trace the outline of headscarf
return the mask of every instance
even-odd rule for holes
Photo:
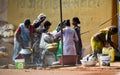
[[[40,23],[40,25],[38,25],[38,22],[40,22],[44,16],[45,17],[47,16],[43,13],[41,13],[41,15],[40,13],[34,21],[32,25],[34,25],[35,28],[40,29],[45,28],[43,26],[43,22]]]
[[[43,13],[41,13],[41,15],[40,13],[34,21],[33,24],[36,23],[40,22],[42,17],[46,17],[47,16]]]

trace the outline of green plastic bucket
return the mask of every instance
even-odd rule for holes
[[[18,69],[24,69],[25,63],[25,59],[15,59],[15,68]]]

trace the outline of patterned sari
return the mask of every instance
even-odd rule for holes
[[[28,48],[29,47],[30,39],[30,35],[32,31],[33,33],[33,29],[31,25],[30,28],[26,28],[24,24],[25,23],[21,23],[16,31],[14,35],[14,48],[13,59],[14,61],[17,55],[17,53],[18,55],[22,47],[23,48]],[[19,43],[16,37],[18,33],[19,34],[20,34],[19,41],[20,39]],[[22,45],[22,46],[21,47],[21,45]]]

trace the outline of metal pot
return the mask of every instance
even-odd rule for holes
[[[31,48],[27,48],[23,49],[23,47],[19,53],[22,54],[31,54],[33,52],[29,49]]]

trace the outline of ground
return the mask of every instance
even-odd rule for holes
[[[54,65],[56,66],[51,66],[45,69],[35,69],[31,68],[25,69],[0,69],[0,75],[120,75],[120,62],[112,62],[110,66],[111,67],[100,67],[98,63],[97,64],[95,67],[86,67],[81,65],[73,66],[67,66],[65,65],[64,67],[60,65],[59,66],[57,65],[58,66]],[[2,65],[12,63],[11,59],[13,52],[13,44],[11,43],[2,42],[1,44],[0,42],[0,46],[4,46],[7,47],[9,55],[8,57],[0,58],[0,65]]]
[[[56,66],[58,67],[52,66],[45,69],[38,69],[40,70],[31,68],[27,69],[0,69],[0,75],[17,75],[15,74],[20,75],[120,75],[120,62],[112,62],[110,67],[100,67],[98,63],[97,64],[95,67],[86,67],[82,65],[74,66],[69,66],[69,67],[65,65],[64,67],[62,66]]]

